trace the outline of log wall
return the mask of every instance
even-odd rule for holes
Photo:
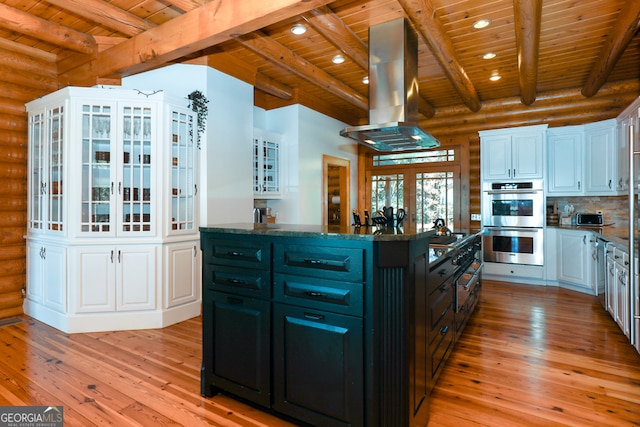
[[[0,48],[0,319],[22,314],[22,305],[25,286],[26,262],[26,243],[24,237],[26,233],[27,213],[27,120],[25,110],[25,103],[57,89],[55,61],[55,56],[9,42],[4,42]]]

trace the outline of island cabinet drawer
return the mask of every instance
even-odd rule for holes
[[[246,268],[229,267],[213,264],[206,264],[204,267],[204,285],[206,289],[244,295],[251,297],[266,299],[271,299],[270,273],[269,270],[250,269]]]
[[[269,242],[257,240],[242,240],[220,239],[206,237],[202,239],[202,248],[205,259],[202,261],[206,264],[212,264],[261,269],[269,269],[271,260],[271,246]]]
[[[274,244],[274,271],[288,274],[323,278],[325,279],[358,282],[362,282],[364,275],[364,250],[359,248],[319,246],[287,244]]]
[[[430,317],[429,322],[432,330],[438,327],[439,324],[449,311],[453,311],[454,296],[451,284],[447,283],[442,283],[439,288],[430,294],[428,299],[429,309],[429,315]]]
[[[429,353],[431,357],[431,375],[434,382],[439,375],[439,373],[444,366],[446,360],[453,347],[455,334],[454,325],[453,310],[450,310],[438,325],[438,328],[434,331],[430,339]]]
[[[342,314],[346,314],[361,317],[363,313],[363,283],[335,281],[301,276],[295,276],[275,273],[274,278],[274,300],[279,302]]]

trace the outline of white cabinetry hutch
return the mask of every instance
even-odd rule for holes
[[[69,87],[26,104],[29,117],[29,151],[27,257],[27,298],[24,305],[26,314],[66,332],[81,332],[162,327],[200,314],[200,260],[198,218],[198,153],[194,143],[197,130],[195,113],[189,109],[187,99],[171,99],[161,92],[148,92],[116,88],[81,88]]]

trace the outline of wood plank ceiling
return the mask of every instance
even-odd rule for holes
[[[563,124],[579,123],[585,114],[580,111],[585,100],[607,93],[608,99],[602,102],[603,118],[614,116],[622,106],[637,96],[640,73],[640,0],[339,0],[335,1],[255,0],[234,1],[213,0],[0,0],[0,88],[10,89],[32,85],[38,90],[27,92],[33,98],[66,85],[88,85],[119,82],[119,78],[176,62],[206,63],[256,86],[255,104],[268,109],[297,102],[353,125],[367,123],[368,87],[363,81],[368,69],[367,55],[368,27],[400,17],[407,17],[419,34],[419,80],[421,121],[444,133],[453,118],[478,129],[501,122],[496,117],[512,114],[539,114],[538,121],[553,120],[552,99],[568,99],[575,104],[576,114],[563,117]],[[299,37],[289,31],[296,23],[304,24],[309,30]],[[492,21],[487,28],[476,30],[470,25],[481,18]],[[330,59],[340,53],[346,61],[336,66]],[[489,51],[497,55],[492,59],[481,59]],[[598,103],[588,103],[590,117]],[[50,72],[41,64],[56,64]],[[494,74],[502,77],[496,81],[489,80]]]

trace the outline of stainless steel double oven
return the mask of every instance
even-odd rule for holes
[[[484,261],[503,263],[538,265],[543,265],[543,242],[545,214],[543,184],[542,180],[521,182],[487,182],[483,184],[482,199],[482,224],[485,229],[483,240]]]

